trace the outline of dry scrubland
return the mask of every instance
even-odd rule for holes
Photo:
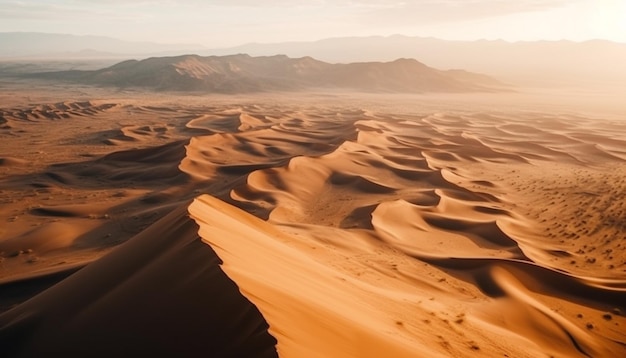
[[[583,96],[597,108],[583,108],[579,100],[564,104],[562,98],[519,94],[448,95],[265,94],[254,96],[189,96],[57,87],[54,91],[19,90],[1,92],[0,140],[0,342],[9,356],[34,356],[51,351],[70,355],[109,356],[123,351],[129,354],[196,354],[245,356],[322,357],[462,357],[479,356],[538,357],[618,357],[626,354],[626,121],[621,110]]]

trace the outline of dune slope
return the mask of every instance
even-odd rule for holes
[[[83,269],[41,294],[0,316],[0,335],[4,354],[13,357],[35,357],[43,355],[108,357],[113,356],[207,356],[276,357],[274,338],[267,333],[267,324],[256,308],[240,295],[237,286],[219,269],[220,260],[208,246],[201,243],[197,235],[198,227],[187,217],[185,207],[173,212],[107,256]]]

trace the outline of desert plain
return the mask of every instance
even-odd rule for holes
[[[0,349],[6,357],[70,356],[109,357],[123,353],[127,356],[306,357],[623,357],[626,353],[626,109],[617,97],[552,90],[529,92],[522,89],[501,93],[405,94],[310,91],[234,94],[189,94],[104,88],[27,80],[0,85]]]

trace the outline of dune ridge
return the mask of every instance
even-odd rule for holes
[[[513,328],[540,326],[553,337],[549,340],[527,331],[537,345],[544,350],[584,356],[610,356],[624,349],[623,343],[613,343],[617,327],[609,328],[601,343],[588,333],[593,325],[577,325],[550,310],[538,297],[548,296],[562,305],[571,303],[588,305],[597,310],[621,312],[626,288],[623,269],[618,273],[611,264],[599,270],[594,264],[595,276],[614,278],[602,283],[587,275],[596,259],[587,257],[582,265],[573,259],[565,268],[555,257],[580,258],[585,248],[563,250],[563,244],[579,246],[574,240],[529,240],[537,224],[513,208],[518,205],[519,196],[513,196],[495,180],[478,180],[470,165],[482,164],[484,170],[497,169],[512,163],[531,172],[551,161],[603,165],[608,159],[623,169],[623,161],[610,153],[593,150],[576,138],[581,136],[559,121],[569,142],[578,143],[568,146],[568,152],[555,151],[546,139],[561,136],[558,130],[548,132],[527,123],[508,125],[509,136],[532,135],[534,148],[529,154],[501,146],[490,147],[483,142],[496,136],[504,143],[503,131],[497,126],[488,126],[482,117],[457,118],[436,114],[421,118],[422,125],[416,120],[370,120],[354,123],[360,131],[356,140],[345,142],[332,153],[316,157],[297,157],[281,168],[262,169],[249,174],[246,185],[234,189],[230,198],[254,204],[268,212],[268,221],[304,237],[345,248],[353,246],[353,237],[334,240],[323,236],[335,235],[332,231],[314,234],[318,226],[341,227],[342,219],[353,213],[371,216],[371,222],[361,217],[349,230],[356,231],[372,229],[375,236],[410,256],[446,269],[447,274],[477,284],[484,294],[499,301],[502,296],[526,310],[542,312],[529,321],[524,318]],[[604,242],[604,253],[616,251],[622,241],[618,238]],[[468,275],[468,267],[484,267]]]
[[[0,334],[5,354],[17,357],[32,357],[48,354],[107,357],[113,355],[172,355],[195,356],[203,351],[220,356],[244,356],[277,357],[274,346],[275,340],[267,334],[267,325],[254,306],[238,294],[237,286],[223,274],[218,265],[220,260],[209,247],[200,243],[197,236],[198,228],[186,215],[184,207],[176,210],[134,238],[111,254],[81,270],[48,290],[1,316]]]
[[[572,114],[460,110],[438,111],[369,106],[360,103],[338,106],[316,103],[305,106],[254,102],[223,105],[105,102],[115,104],[88,114],[51,121],[46,117],[33,121],[16,114],[23,107],[2,111],[7,127],[1,134],[10,145],[30,134],[33,148],[47,148],[39,140],[41,122],[69,129],[53,139],[83,151],[69,155],[22,153],[13,144],[2,158],[18,158],[1,165],[0,197],[6,204],[0,214],[9,223],[0,236],[3,270],[0,284],[5,287],[46,279],[50,288],[33,297],[15,297],[0,316],[0,339],[19,337],[11,347],[25,356],[35,355],[37,341],[65,352],[88,352],[88,346],[79,344],[80,329],[94,327],[116,308],[126,313],[101,330],[144,317],[150,312],[172,310],[170,320],[180,326],[174,315],[203,309],[197,305],[181,313],[179,304],[164,298],[140,309],[143,295],[130,299],[136,291],[163,292],[174,286],[185,290],[180,299],[202,300],[192,292],[200,285],[210,291],[218,263],[232,281],[227,297],[252,303],[259,311],[237,321],[245,330],[227,333],[211,350],[227,349],[222,344],[250,338],[262,340],[268,357],[274,346],[280,357],[349,356],[541,356],[614,357],[625,353],[626,260],[623,254],[625,208],[626,124],[620,121]],[[61,310],[77,317],[58,330],[76,336],[54,343],[56,333],[49,332]],[[69,304],[62,303],[64,295],[91,280],[100,289],[75,296]],[[107,352],[126,349],[131,342],[111,330],[101,337],[119,342]],[[68,278],[62,273],[94,260],[131,237],[128,242]],[[189,354],[200,344],[179,338]],[[190,317],[191,327],[199,329],[208,322]],[[28,311],[41,318],[20,321]],[[129,327],[128,335],[137,335],[142,327]],[[97,276],[117,265],[115,271],[98,280]],[[188,340],[199,335],[190,327]],[[92,135],[82,135],[87,122]],[[221,319],[233,318],[236,308]]]

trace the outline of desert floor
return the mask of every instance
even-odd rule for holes
[[[626,351],[626,110],[603,95],[550,93],[418,95],[311,93],[203,96],[22,83],[2,84],[0,95],[0,340],[10,356],[37,356],[46,352],[102,356],[125,353],[229,356],[334,357],[577,357],[625,357]]]

